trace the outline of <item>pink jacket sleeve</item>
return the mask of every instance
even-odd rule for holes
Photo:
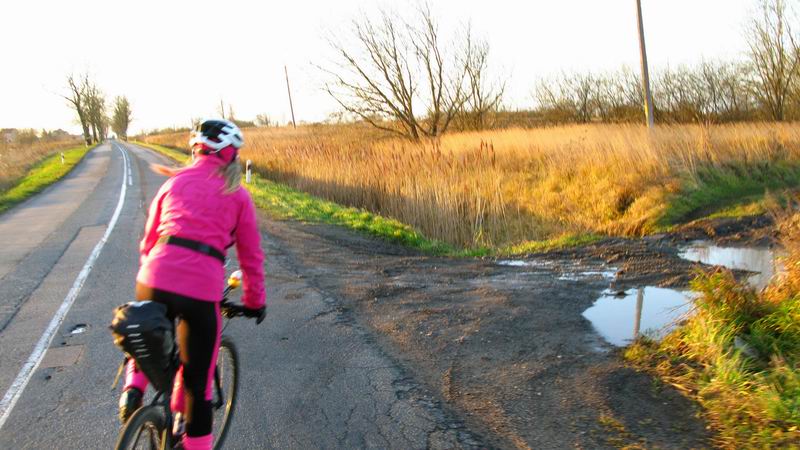
[[[237,254],[240,266],[243,272],[243,289],[242,302],[244,306],[255,309],[265,305],[264,272],[264,256],[261,246],[261,241],[254,204],[246,190],[242,189],[244,199],[235,234]]]
[[[140,264],[141,264],[150,251],[155,245],[158,239],[158,229],[160,222],[161,206],[164,195],[161,189],[151,203],[145,227],[145,231],[139,247],[140,253]]]

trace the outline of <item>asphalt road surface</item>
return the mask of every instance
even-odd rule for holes
[[[164,179],[147,168],[150,162],[167,162],[144,148],[112,141],[93,149],[68,177],[0,217],[0,430],[0,449],[100,449],[113,447],[118,434],[117,405],[120,387],[110,388],[123,354],[114,347],[107,327],[114,307],[132,299],[138,262],[137,248],[149,202]],[[365,328],[334,313],[339,304],[297,273],[279,245],[265,233],[262,239],[267,258],[268,319],[260,326],[246,320],[233,321],[226,331],[237,342],[242,365],[239,401],[226,449],[279,448],[458,448],[483,447],[481,442],[383,352]]]

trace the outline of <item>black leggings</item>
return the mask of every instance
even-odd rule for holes
[[[168,315],[171,320],[179,319],[176,329],[176,337],[179,348],[179,354],[183,369],[183,383],[185,399],[186,434],[191,437],[204,436],[211,433],[213,412],[211,404],[214,370],[219,345],[220,331],[219,303],[200,300],[153,288],[137,282],[136,291],[137,300],[151,300],[167,305]]]

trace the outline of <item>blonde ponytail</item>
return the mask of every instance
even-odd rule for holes
[[[238,158],[229,164],[221,168],[219,173],[225,179],[224,192],[226,194],[230,194],[236,191],[240,186],[242,178],[242,167],[239,159]]]
[[[242,178],[242,167],[238,157],[236,160],[220,168],[218,172],[220,176],[224,179],[224,183],[223,194],[230,194],[236,191],[240,186]],[[157,164],[151,164],[150,167],[153,172],[169,177],[174,176],[184,168],[172,168]]]

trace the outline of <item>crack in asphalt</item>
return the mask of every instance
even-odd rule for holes
[[[419,448],[421,444],[429,448],[453,447],[468,448],[480,447],[479,440],[468,432],[465,426],[444,412],[443,405],[424,393],[421,385],[405,374],[405,370],[383,351],[373,336],[357,323],[353,309],[344,305],[342,300],[319,282],[318,277],[301,274],[310,271],[298,261],[297,255],[290,251],[285,251],[277,237],[272,236],[265,244],[270,258],[289,272],[297,274],[296,278],[280,277],[295,282],[302,280],[305,285],[301,290],[313,292],[321,303],[327,307],[304,320],[305,325],[332,316],[334,325],[344,327],[353,332],[360,342],[376,351],[380,357],[392,362],[391,366],[346,366],[344,379],[351,380],[360,376],[349,373],[347,369],[359,369],[367,371],[365,377],[368,392],[350,397],[351,403],[344,418],[341,432],[334,433],[337,444],[344,447],[367,447],[366,432],[353,433],[351,429],[357,423],[370,425],[374,437],[384,443],[378,447],[393,448]],[[337,379],[336,365],[330,365],[318,369],[317,380],[332,395],[341,395],[334,383]],[[335,423],[324,406],[321,411],[325,429],[336,430]],[[391,379],[386,383],[375,378],[378,370],[387,370]],[[453,433],[447,430],[464,430],[464,433]],[[381,393],[389,393],[391,397],[386,399]],[[347,384],[358,386],[356,381]],[[354,443],[355,438],[360,444]]]

